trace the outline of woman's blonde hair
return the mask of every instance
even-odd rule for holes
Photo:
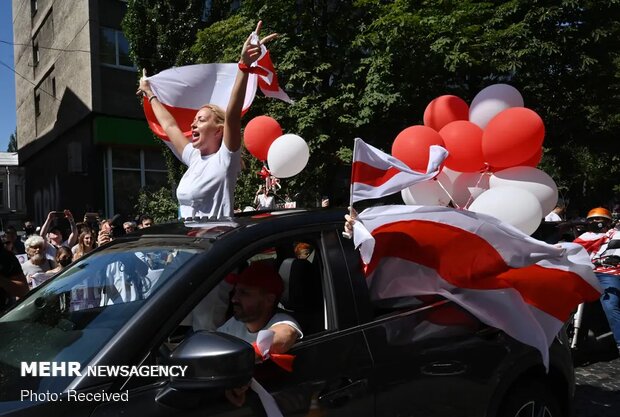
[[[217,105],[213,104],[204,104],[199,110],[203,108],[207,108],[211,110],[214,114],[218,125],[223,125],[225,121],[225,112],[222,108]]]

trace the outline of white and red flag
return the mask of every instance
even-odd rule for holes
[[[441,170],[441,165],[448,155],[448,151],[442,147],[436,145],[430,146],[428,163],[426,173],[422,173],[414,170],[398,159],[366,143],[361,138],[356,138],[354,147],[351,178],[351,203],[367,199],[373,199],[383,197],[400,191],[416,183],[434,178]]]
[[[165,106],[175,119],[180,128],[187,137],[191,136],[191,124],[199,108],[206,104],[215,104],[226,110],[238,70],[238,64],[221,63],[202,64],[171,68],[147,78],[154,93],[157,97],[159,102]],[[143,103],[145,115],[150,128],[161,139],[169,141],[168,137],[156,118],[149,101],[144,98]],[[257,87],[257,75],[250,74],[243,107],[244,112],[248,110],[254,99]]]
[[[539,241],[492,217],[463,210],[434,206],[383,206],[368,209],[361,213],[354,225],[354,243],[360,250],[365,265],[370,294],[373,299],[439,294],[461,306],[489,325],[503,330],[512,337],[539,350],[544,363],[548,367],[548,351],[552,341],[578,304],[598,299],[601,289],[593,272],[589,257],[582,247],[571,242],[555,246]]]
[[[211,63],[171,68],[147,78],[154,93],[157,97],[159,102],[163,104],[173,116],[180,128],[187,137],[191,136],[191,124],[198,109],[207,104],[215,104],[226,110],[239,67],[237,63]],[[264,45],[261,45],[262,54],[256,62],[252,64],[244,100],[243,109],[244,113],[248,110],[254,99],[258,87],[266,96],[276,98],[292,104],[292,101],[279,85],[277,76],[269,52]],[[144,98],[143,103],[145,115],[149,125],[154,134],[165,141],[169,140],[165,132],[156,119],[149,101]],[[258,36],[253,34],[254,42],[258,42]]]

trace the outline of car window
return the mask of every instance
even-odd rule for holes
[[[301,325],[306,338],[327,329],[326,321],[325,302],[323,291],[323,258],[319,248],[320,239],[318,235],[297,236],[274,241],[248,253],[242,255],[231,270],[226,271],[221,280],[196,306],[169,338],[169,347],[174,347],[188,332],[202,330],[215,331],[234,315],[231,303],[231,299],[235,286],[234,280],[236,275],[253,263],[260,262],[270,264],[282,279],[284,290],[278,304],[278,311],[292,315]]]
[[[175,273],[179,267],[205,249],[186,247],[182,248],[160,245],[142,245],[134,243],[117,245],[94,253],[81,259],[46,284],[32,291],[20,304],[0,318],[0,373],[3,387],[12,386],[39,390],[42,378],[20,378],[21,362],[41,361],[58,362],[67,361],[80,362],[83,367],[101,348]],[[0,390],[0,400],[7,392]]]

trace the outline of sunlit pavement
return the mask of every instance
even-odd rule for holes
[[[575,369],[576,383],[575,405],[576,410],[575,417],[620,417],[620,359],[617,354],[611,356],[608,354],[593,358],[587,364],[584,359]]]

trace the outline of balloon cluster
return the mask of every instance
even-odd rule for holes
[[[431,101],[426,108],[423,117],[424,125],[408,127],[397,136],[392,145],[392,154],[415,170],[424,171],[428,162],[428,149],[430,145],[442,145],[450,152],[443,169],[435,180],[413,185],[401,193],[406,204],[447,205],[451,202],[457,207],[491,215],[529,234],[536,230],[545,214],[554,209],[558,196],[557,187],[552,178],[544,172],[536,168],[542,157],[542,145],[545,133],[544,121],[536,112],[525,107],[523,99],[518,90],[508,84],[496,84],[485,88],[476,95],[470,105],[457,96],[449,95],[440,96]]]
[[[261,161],[267,161],[270,174],[278,178],[287,178],[296,175],[302,171],[308,163],[309,157],[309,149],[307,144],[300,136],[292,134],[284,134],[278,122],[274,119],[268,116],[258,116],[251,120],[246,126],[244,130],[244,143],[249,152],[255,157]]]

